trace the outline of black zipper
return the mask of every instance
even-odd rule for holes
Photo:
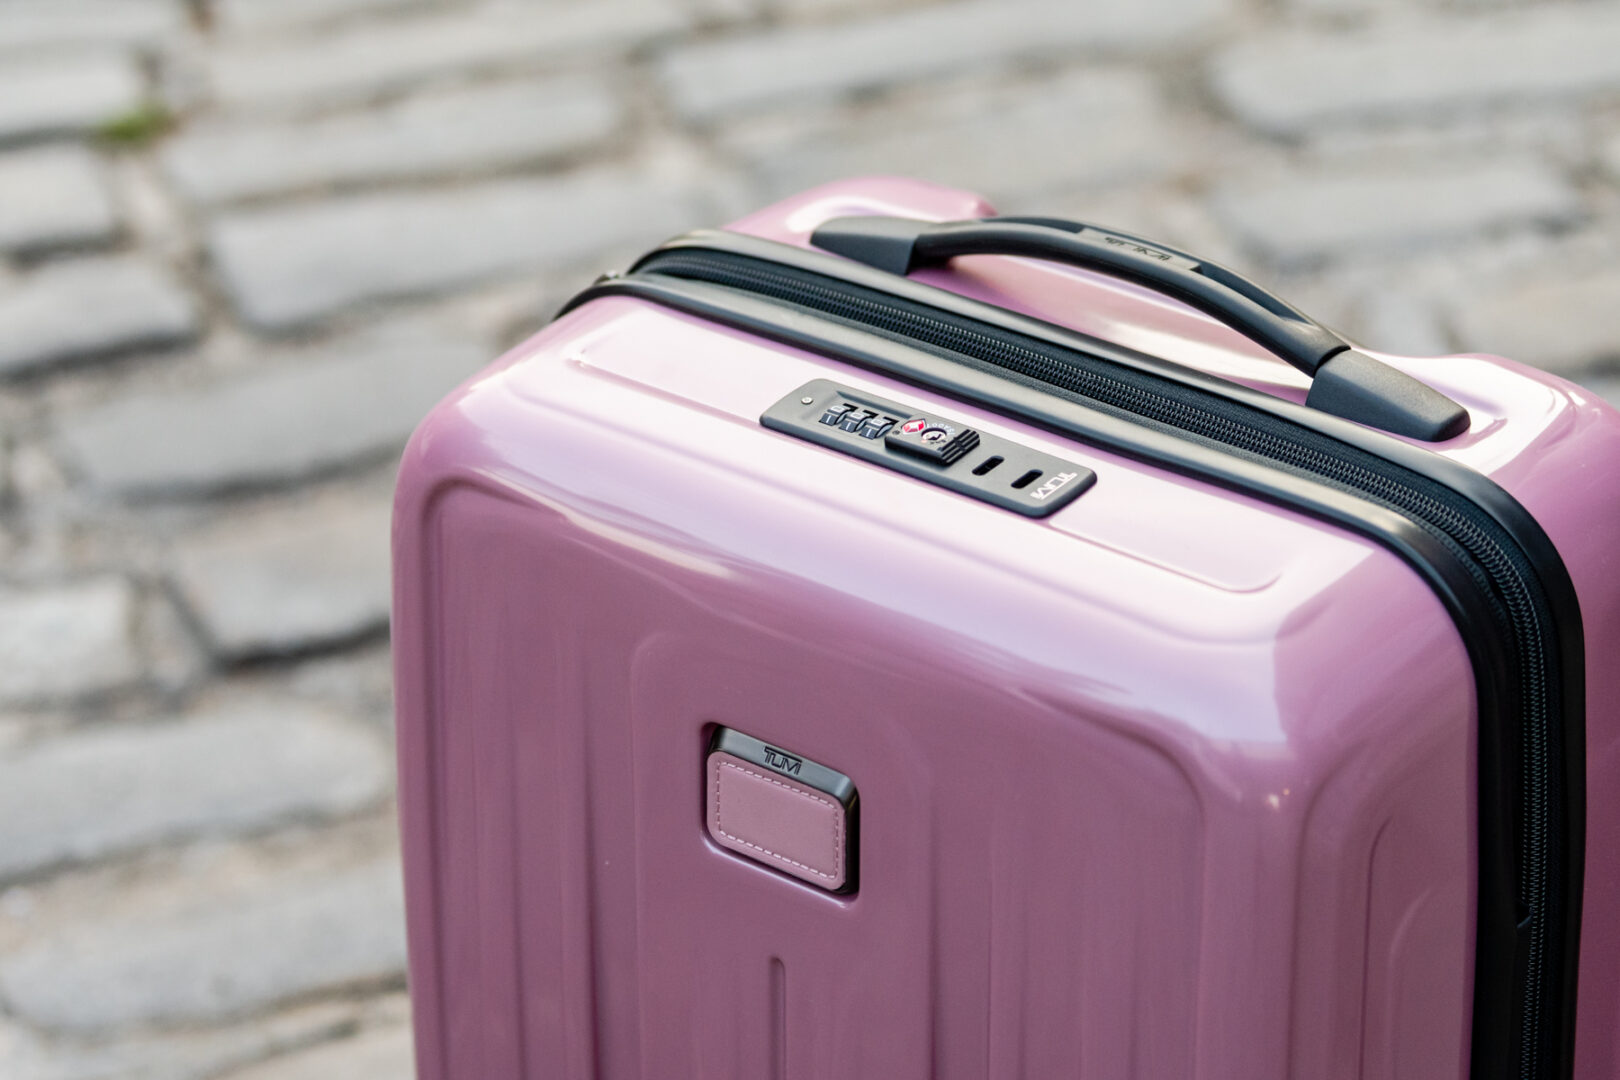
[[[620,285],[633,293],[634,279],[700,282],[878,335],[1158,430],[1303,477],[1400,515],[1428,535],[1471,583],[1488,626],[1462,625],[1481,692],[1481,909],[1475,1004],[1473,1076],[1543,1080],[1569,1075],[1572,1022],[1574,919],[1578,919],[1579,858],[1579,778],[1568,775],[1581,725],[1570,717],[1580,697],[1560,656],[1560,619],[1543,584],[1545,570],[1494,514],[1451,486],[1302,423],[1207,389],[1107,359],[1099,350],[1076,348],[863,284],[744,253],[676,246],[649,254]],[[1487,882],[1511,880],[1510,908],[1487,920]],[[1485,836],[1490,799],[1501,797],[1511,810],[1501,837]],[[1493,850],[1508,850],[1511,867],[1489,866]],[[1510,1021],[1517,1036],[1504,1042],[1499,1024]],[[1502,784],[1487,783],[1493,770],[1501,774]]]

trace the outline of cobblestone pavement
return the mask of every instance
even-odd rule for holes
[[[0,0],[0,1075],[17,1080],[395,1078],[409,1073],[389,732],[386,525],[393,461],[412,424],[445,389],[533,329],[572,287],[666,235],[843,173],[903,172],[984,189],[1005,209],[1091,218],[1159,236],[1247,269],[1374,348],[1418,352],[1488,349],[1544,365],[1620,399],[1620,3],[1359,0],[1136,0],[1122,4],[986,0],[585,0],[510,4],[417,0]]]

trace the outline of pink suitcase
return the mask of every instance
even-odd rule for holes
[[[417,430],[400,472],[395,521],[397,690],[412,989],[421,1080],[963,1080],[984,1078],[1601,1080],[1620,1073],[1620,503],[1620,416],[1574,385],[1495,357],[1370,357],[1222,268],[1139,238],[1050,219],[1000,219],[975,195],[893,179],[821,187],[733,224],[680,238],[584,291],[553,324],[459,388]]]

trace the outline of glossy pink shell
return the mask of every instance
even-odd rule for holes
[[[849,1078],[1466,1077],[1472,940],[1474,692],[1465,652],[1440,604],[1411,571],[1383,550],[1305,517],[1150,468],[855,368],[627,299],[608,299],[562,318],[467,383],[425,420],[404,456],[396,508],[395,644],[412,986],[421,1080],[486,1077],[735,1080]],[[1494,358],[1389,359],[1464,401],[1476,422],[1443,450],[1491,474],[1536,514],[1561,548],[1581,593],[1590,653],[1590,840],[1579,1062],[1581,1080],[1613,1076],[1620,1005],[1620,669],[1612,660],[1620,632],[1620,417],[1570,384]],[[815,376],[840,380],[1078,460],[1098,472],[1097,487],[1048,519],[1028,520],[759,427],[763,408]],[[838,897],[725,851],[705,830],[703,730],[716,722],[787,745],[852,777],[862,800],[860,891]],[[932,282],[1277,392],[1300,395],[1295,374],[1203,316],[1132,286],[1024,260],[975,258],[926,275]],[[829,216],[877,211],[952,219],[991,212],[974,195],[896,179],[826,186],[744,219],[734,228],[797,244]]]

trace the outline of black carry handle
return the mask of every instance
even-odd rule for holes
[[[810,239],[817,247],[899,275],[965,255],[998,255],[1035,257],[1099,271],[1141,284],[1202,310],[1271,351],[1314,379],[1306,401],[1311,408],[1427,442],[1448,439],[1467,429],[1470,417],[1462,406],[1427,385],[1356,350],[1341,337],[1234,272],[1156,242],[1091,225],[1044,218],[996,218],[938,223],[897,217],[861,216],[831,219],[816,229]]]

